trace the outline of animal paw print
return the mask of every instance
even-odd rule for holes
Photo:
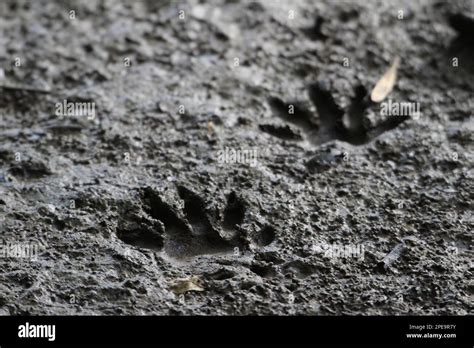
[[[142,248],[163,252],[169,258],[176,260],[185,261],[201,255],[224,254],[234,252],[236,248],[243,250],[248,248],[250,244],[257,247],[262,247],[268,245],[274,241],[276,234],[272,226],[264,226],[256,235],[248,236],[242,226],[247,220],[247,209],[246,202],[234,192],[228,195],[226,205],[222,212],[214,216],[206,208],[206,203],[202,197],[184,186],[177,186],[177,195],[182,204],[178,207],[168,203],[159,192],[150,187],[143,189],[141,193],[141,198],[145,215],[135,220],[140,220],[139,227],[129,228],[118,230],[118,238],[127,243]]]
[[[291,103],[286,103],[281,99],[274,97],[269,98],[269,104],[274,114],[285,122],[286,126],[279,126],[271,124],[261,124],[259,129],[281,139],[297,141],[305,140],[311,144],[318,145],[334,140],[340,140],[355,145],[367,144],[381,134],[394,128],[407,119],[407,117],[390,117],[373,128],[369,129],[363,124],[364,112],[372,105],[364,86],[357,86],[348,110],[342,110],[335,101],[327,85],[323,80],[309,86],[308,90],[309,98],[316,108],[319,118],[315,118],[312,112],[301,106],[299,102]]]

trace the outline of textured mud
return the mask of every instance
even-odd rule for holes
[[[0,313],[4,315],[31,314],[431,314],[472,314],[472,250],[474,45],[473,6],[472,1],[247,1],[177,2],[151,1],[0,1],[0,242],[40,244],[40,252],[34,260],[3,257],[0,261]],[[396,56],[401,58],[397,84],[389,98],[394,102],[420,102],[421,117],[388,117],[380,115],[380,106],[368,102],[369,92]],[[96,118],[57,117],[54,105],[64,100],[96,103]],[[218,152],[224,149],[257,151],[257,162],[221,163]],[[175,279],[198,277],[203,291],[190,291],[179,297],[171,289]],[[328,252],[327,247],[363,246],[363,257],[349,257]]]

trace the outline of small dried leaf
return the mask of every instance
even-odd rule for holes
[[[213,122],[211,121],[209,121],[207,125],[208,131],[210,133],[215,133],[215,126]]]
[[[376,103],[378,103],[385,99],[391,92],[396,82],[397,75],[397,71],[400,63],[400,58],[396,57],[390,67],[380,79],[376,84],[371,93],[371,100]]]
[[[174,281],[170,288],[174,293],[178,295],[183,294],[190,291],[204,291],[204,287],[203,289],[200,285],[200,281],[199,277],[195,276],[185,279],[178,279]]]

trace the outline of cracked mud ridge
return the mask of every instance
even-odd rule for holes
[[[0,315],[43,314],[285,315],[384,314],[472,314],[472,259],[474,32],[474,2],[429,0],[361,1],[108,1],[0,1]]]

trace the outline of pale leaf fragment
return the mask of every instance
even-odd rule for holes
[[[215,126],[213,122],[211,121],[209,121],[207,125],[208,131],[208,133],[215,133]]]
[[[380,79],[376,84],[371,93],[371,100],[375,103],[379,103],[387,97],[391,92],[396,82],[397,75],[397,71],[400,63],[400,58],[396,57],[390,67]]]
[[[170,288],[175,294],[180,295],[190,291],[196,291],[200,292],[205,290],[200,285],[200,281],[199,277],[195,276],[192,276],[192,277],[184,279],[178,279],[174,281]]]

